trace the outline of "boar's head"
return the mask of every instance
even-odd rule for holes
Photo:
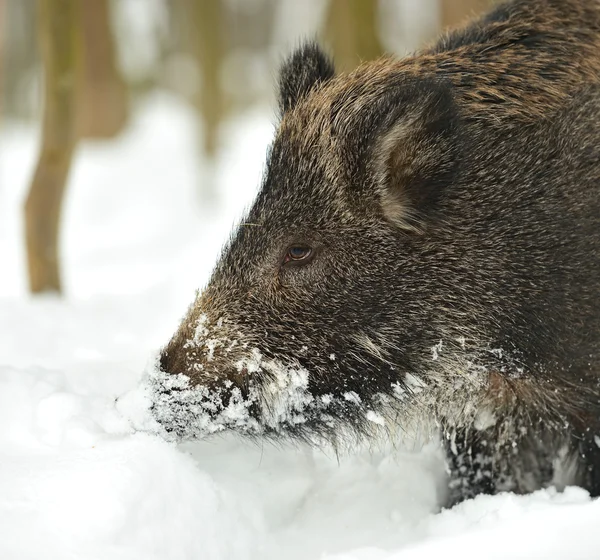
[[[268,158],[264,181],[256,200],[226,246],[205,289],[200,292],[170,342],[163,349],[153,383],[154,412],[159,423],[179,437],[196,437],[224,429],[269,436],[335,436],[343,425],[359,435],[384,422],[409,395],[428,383],[424,372],[446,367],[435,346],[448,335],[448,324],[460,324],[470,287],[460,282],[462,261],[452,248],[463,219],[453,208],[452,186],[460,172],[461,119],[449,84],[442,80],[390,72],[384,61],[365,66],[348,75],[336,77],[330,60],[311,43],[297,50],[281,69],[279,98],[281,118]],[[453,340],[460,339],[461,331],[450,335]]]

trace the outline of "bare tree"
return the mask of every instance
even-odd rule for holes
[[[333,49],[337,66],[344,71],[350,70],[357,66],[362,60],[371,60],[381,55],[383,51],[379,38],[377,22],[378,10],[378,0],[330,0],[326,22],[325,37]]]
[[[215,156],[218,145],[218,128],[224,114],[224,102],[220,76],[225,51],[224,40],[224,7],[221,0],[187,0],[189,18],[190,48],[195,59],[199,63],[202,79],[202,85],[193,102],[202,116],[204,124],[204,133],[203,144],[205,153],[210,157]]]
[[[108,0],[80,1],[79,9],[80,27],[83,31],[80,35],[82,56],[78,90],[77,130],[80,137],[93,138],[109,138],[120,132],[126,123],[128,111],[127,88],[117,69],[114,39],[111,30],[109,4]]]
[[[79,0],[38,0],[39,14],[39,37],[44,70],[44,111],[41,149],[37,165],[25,206],[25,223],[30,287],[32,292],[61,291],[58,242],[62,199],[76,141],[76,72],[78,55],[77,25]]]

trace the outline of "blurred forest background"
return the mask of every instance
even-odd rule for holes
[[[319,38],[334,56],[338,70],[344,71],[385,52],[402,55],[435,38],[440,31],[490,7],[490,0],[0,0],[0,130],[19,120],[40,123],[41,137],[37,165],[23,209],[30,289],[34,292],[60,291],[59,234],[65,187],[78,142],[85,140],[111,142],[125,130],[136,105],[151,91],[168,90],[194,108],[198,133],[198,157],[208,162],[219,153],[223,120],[261,104],[275,114],[274,84],[281,59],[304,38]],[[215,193],[209,177],[198,185],[200,203],[210,204]]]

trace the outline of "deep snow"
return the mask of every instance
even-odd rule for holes
[[[450,558],[600,559],[600,501],[591,501],[584,491],[569,487],[563,494],[550,490],[523,497],[511,495],[482,496],[445,511],[438,511],[445,484],[443,462],[435,442],[422,447],[417,436],[391,446],[378,445],[347,454],[245,442],[228,435],[178,446],[132,428],[145,420],[137,384],[208,274],[234,219],[250,201],[260,179],[265,148],[272,132],[267,112],[250,114],[231,123],[224,137],[230,138],[212,176],[195,157],[193,118],[174,98],[156,95],[141,107],[130,129],[115,143],[82,146],[68,188],[63,237],[66,299],[26,297],[19,210],[35,157],[36,135],[32,129],[9,122],[0,133],[0,480],[0,559],[312,559],[361,560]],[[201,208],[197,183],[216,176],[217,194],[212,206]]]

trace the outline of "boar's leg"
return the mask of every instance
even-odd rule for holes
[[[589,491],[592,497],[596,497],[600,496],[600,436],[587,432],[584,437],[577,438],[576,447],[578,449],[580,460],[580,468],[581,472],[580,477],[581,479],[580,484]]]
[[[502,424],[486,430],[477,430],[472,427],[445,429],[445,443],[450,481],[448,507],[479,494],[494,494],[505,490],[523,494],[554,485],[560,489],[568,485],[578,485],[589,491],[592,497],[600,496],[600,436],[589,430],[582,433],[567,429],[549,428],[540,422],[537,426],[519,429],[512,426],[508,431]],[[522,434],[515,438],[507,437],[507,433]]]
[[[527,434],[515,439],[499,435],[498,426],[485,430],[478,430],[470,427],[446,430],[445,444],[447,456],[447,463],[450,477],[448,507],[479,494],[494,494],[504,491],[512,491],[518,493],[526,493],[552,485],[555,472],[555,461],[559,454],[559,450],[568,440],[563,433],[558,434],[542,429],[535,432],[528,430]],[[571,446],[567,444],[566,455]]]
[[[463,428],[456,428],[446,433],[445,443],[447,459],[447,465],[450,479],[448,500],[446,505],[449,507],[479,494],[493,494],[497,492],[495,481],[497,474],[493,458],[492,445],[484,435],[480,432]]]

